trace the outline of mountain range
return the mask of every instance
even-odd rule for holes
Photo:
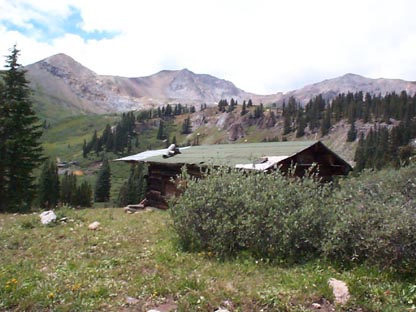
[[[250,99],[256,104],[260,103],[267,104],[273,103],[280,104],[292,96],[304,104],[312,98],[320,94],[327,100],[331,99],[340,93],[355,92],[361,91],[373,94],[397,93],[404,90],[410,94],[416,93],[416,82],[406,81],[398,79],[372,79],[353,74],[347,74],[339,77],[308,85],[302,88],[285,93],[279,92],[268,95],[260,95],[244,91],[235,86],[232,82],[214,77],[206,74],[196,74],[187,69],[177,70],[163,70],[151,76],[131,78],[97,74],[65,54],[57,54],[25,67],[30,85],[33,90],[33,96],[35,107],[44,118],[52,118],[59,114],[63,117],[67,115],[98,113],[107,113],[128,111],[179,103],[189,105],[207,104],[209,106],[217,104],[220,99],[228,99],[233,98],[239,102]]]

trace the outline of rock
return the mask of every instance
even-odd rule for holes
[[[53,210],[48,210],[50,211],[45,211],[40,214],[41,222],[41,223],[45,225],[50,223],[56,220],[57,217]]]
[[[225,308],[219,307],[221,308],[216,309],[215,312],[229,312],[229,310]]]
[[[140,300],[132,297],[126,296],[126,303],[130,305],[133,305],[138,303],[139,301]]]
[[[312,303],[312,307],[315,309],[320,309],[321,308],[321,304],[317,303]]]
[[[100,224],[98,221],[96,221],[92,222],[90,225],[89,223],[88,229],[91,230],[97,230],[99,228]]]
[[[335,303],[338,304],[346,304],[350,297],[349,291],[347,286],[345,282],[333,278],[329,278],[328,284],[332,287],[334,296],[335,298]]]

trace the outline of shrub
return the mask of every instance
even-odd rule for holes
[[[171,204],[171,212],[181,248],[191,251],[199,251],[204,250],[213,252],[222,257],[234,256],[238,251],[245,250],[258,257],[297,262],[304,261],[320,254],[320,241],[325,237],[324,232],[332,218],[325,202],[328,198],[329,186],[318,185],[312,178],[296,179],[287,179],[278,173],[268,174],[241,171],[223,168],[209,170],[209,175],[200,180],[192,179],[185,174],[181,178],[186,180],[187,189],[181,197]]]
[[[383,268],[390,268],[397,272],[416,275],[416,165],[398,170],[391,169],[378,172],[363,172],[360,176],[347,178],[340,181],[338,186],[317,184],[313,176],[300,179],[286,178],[278,173],[268,174],[245,172],[227,169],[209,169],[210,174],[199,180],[193,179],[183,173],[182,177],[187,187],[182,197],[172,201],[170,210],[180,246],[187,251],[210,251],[223,258],[234,256],[243,250],[256,257],[288,263],[303,262],[319,256],[346,266],[358,263],[373,264]]]
[[[328,231],[327,236],[323,243],[323,253],[327,258],[337,260],[343,264],[360,263],[365,262],[393,268],[398,271],[406,273],[415,272],[416,258],[416,212],[415,208],[416,198],[416,167],[412,167],[395,170],[391,169],[378,172],[366,172],[358,177],[347,179],[342,183],[340,189],[333,198],[334,226]]]

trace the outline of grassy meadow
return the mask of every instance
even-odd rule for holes
[[[40,223],[39,212],[28,214],[0,214],[0,311],[148,311],[153,308],[162,311],[215,311],[221,307],[230,311],[315,311],[314,303],[320,304],[320,311],[416,311],[416,281],[391,272],[362,264],[347,268],[320,260],[312,260],[302,264],[271,263],[243,252],[231,260],[218,259],[212,252],[184,252],[179,248],[177,236],[172,227],[172,219],[169,211],[144,211],[134,214],[125,214],[123,209],[113,207],[122,184],[128,177],[130,166],[124,163],[111,162],[112,181],[111,202],[95,204],[96,208],[76,210],[68,208],[59,208],[56,212],[60,221],[52,225],[45,226]],[[95,129],[99,136],[107,123],[114,124],[121,117],[117,115],[86,115],[66,118],[55,122],[45,131],[42,141],[46,155],[54,159],[59,158],[64,161],[75,160],[79,161],[81,169],[87,172],[79,181],[86,180],[94,186],[100,156],[91,153],[86,160],[82,156],[83,139],[90,140]],[[345,306],[334,304],[334,296],[328,282],[331,277],[347,282],[352,297]],[[221,143],[227,135],[216,127],[208,128],[202,126],[197,131],[203,144]],[[157,127],[139,134],[140,146],[136,152],[152,148],[162,148],[165,143],[156,139]],[[175,122],[167,124],[170,139],[175,135],[178,142],[183,144],[194,137],[180,134],[181,123],[185,115]],[[261,140],[263,134],[253,128],[245,139],[249,142]],[[98,220],[101,224],[97,231],[88,230],[88,224]],[[108,154],[109,159],[116,159],[122,155]],[[393,181],[392,176],[385,181]]]
[[[163,308],[167,311],[213,311],[221,307],[234,311],[313,311],[312,303],[320,303],[322,311],[411,311],[416,297],[416,289],[412,283],[371,267],[361,266],[344,270],[319,261],[312,261],[305,264],[288,266],[270,263],[242,254],[235,260],[220,260],[210,253],[188,253],[180,251],[177,247],[175,235],[171,227],[171,218],[168,211],[144,211],[134,214],[126,214],[120,208],[102,208],[79,210],[63,208],[57,211],[58,219],[67,218],[53,225],[41,225],[38,213],[24,215],[8,214],[0,215],[0,311],[147,311],[153,308]],[[346,306],[337,306],[328,283],[329,278],[336,278],[347,282],[352,298]],[[94,221],[102,223],[98,230],[88,230],[88,225]]]

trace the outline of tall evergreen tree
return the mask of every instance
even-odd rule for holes
[[[162,120],[160,120],[159,126],[156,139],[160,140],[164,139],[165,135],[164,130],[164,124]]]
[[[109,201],[110,197],[111,181],[111,172],[108,160],[107,158],[104,158],[100,169],[98,173],[97,179],[96,182],[94,195],[96,203],[97,202],[104,202]]]
[[[76,203],[77,207],[78,205],[82,207],[91,207],[92,205],[92,191],[91,186],[87,181],[83,181],[79,187],[77,187],[76,196]]]
[[[69,205],[74,206],[76,202],[76,190],[77,192],[76,185],[77,181],[76,180],[76,176],[72,174],[65,173],[65,174],[62,179],[61,183],[60,194],[61,202],[66,205]]]
[[[356,140],[357,136],[357,131],[355,125],[355,121],[353,121],[347,134],[347,142],[354,142]]]
[[[240,115],[241,113],[241,116],[245,115],[247,113],[247,109],[246,102],[244,99],[242,106],[242,109]]]
[[[327,135],[328,134],[331,127],[331,114],[330,107],[328,104],[327,108],[324,113],[323,119],[321,125],[321,136]]]
[[[181,133],[184,134],[190,134],[191,132],[191,124],[190,117],[188,114],[188,116],[184,121],[182,125],[182,128]]]
[[[118,198],[118,205],[123,206],[130,204],[136,204],[145,198],[146,192],[146,186],[145,173],[146,169],[143,163],[135,164],[131,165],[130,174],[128,180],[125,182],[120,190]]]
[[[32,103],[30,100],[30,92],[23,68],[18,62],[18,58],[20,51],[14,46],[11,50],[11,54],[6,57],[6,66],[7,70],[1,72],[1,76],[2,80],[0,90],[0,199],[0,211],[26,211],[30,209],[36,191],[35,180],[33,170],[39,166],[43,160],[42,153],[42,149],[39,140],[42,134],[42,125],[39,121],[32,107]]]
[[[297,124],[296,137],[301,137],[305,135],[306,121],[305,115],[302,106],[299,106],[296,119]]]
[[[49,208],[54,207],[58,204],[59,200],[59,194],[60,190],[59,181],[58,170],[55,162],[48,160],[44,164],[42,170],[39,180],[38,187],[38,199],[39,205],[43,208]]]

